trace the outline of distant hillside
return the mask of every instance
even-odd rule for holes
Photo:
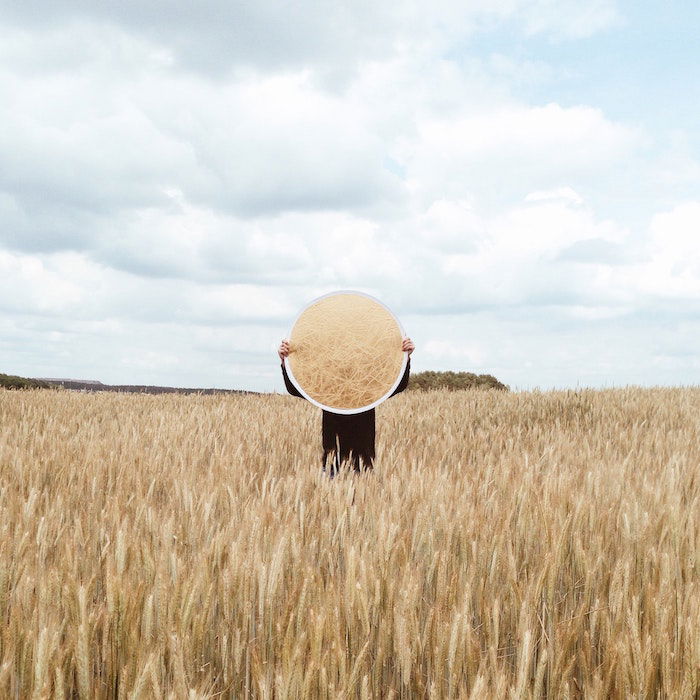
[[[52,385],[47,382],[41,380],[31,379],[0,373],[0,388],[13,389],[52,388]]]
[[[53,389],[62,388],[73,390],[92,392],[102,391],[111,392],[158,394],[174,393],[181,394],[253,394],[258,392],[241,390],[186,388],[140,385],[108,385],[95,380],[55,379],[40,379],[26,378],[0,373],[0,388],[13,389],[36,389],[40,388]]]
[[[252,394],[259,393],[245,390],[187,388],[141,385],[109,385],[93,380],[55,379],[32,379],[9,375],[0,373],[0,388],[14,389],[59,388],[89,392],[111,392],[161,394],[239,394]],[[411,374],[408,390],[421,390],[440,389],[457,390],[478,388],[479,389],[494,389],[506,391],[510,388],[489,374],[479,375],[470,372],[436,371],[427,371]]]
[[[76,390],[88,392],[112,392],[158,394],[203,394],[207,395],[216,394],[250,394],[255,392],[240,390],[217,389],[213,388],[204,389],[200,388],[183,388],[145,385],[109,385],[93,380],[55,379],[42,380],[48,386],[59,386],[71,390]]]
[[[440,389],[457,390],[478,388],[479,389],[494,389],[508,391],[509,387],[499,381],[491,375],[485,374],[479,375],[469,372],[459,372],[447,371],[443,372],[433,371],[425,371],[410,375],[408,390],[421,390]]]

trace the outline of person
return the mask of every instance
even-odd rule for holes
[[[355,414],[339,414],[323,410],[322,421],[322,440],[323,452],[322,463],[323,471],[329,471],[331,478],[335,476],[343,463],[348,463],[357,472],[373,469],[375,454],[375,408]],[[285,367],[284,360],[290,353],[289,341],[285,338],[281,343],[278,350],[285,387],[291,395],[304,398],[291,381]],[[411,339],[407,337],[402,341],[402,351],[407,352],[409,356],[403,376],[391,397],[405,390],[408,384],[410,372],[410,356],[416,347]]]

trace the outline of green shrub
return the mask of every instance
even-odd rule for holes
[[[443,372],[433,371],[425,371],[410,375],[408,390],[420,390],[441,389],[458,390],[478,388],[483,389],[496,389],[506,391],[510,388],[491,375],[485,374],[479,375],[469,372],[461,372],[447,371]]]
[[[52,385],[44,381],[24,378],[16,376],[0,373],[0,388],[15,389],[49,388],[52,388]]]

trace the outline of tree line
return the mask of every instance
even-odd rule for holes
[[[508,391],[509,387],[498,380],[493,376],[488,374],[478,375],[470,372],[438,371],[423,371],[411,375],[408,386],[408,390],[419,390],[446,389],[450,390],[479,389],[495,389]],[[185,393],[252,393],[233,390],[199,389],[179,389],[167,387],[123,386],[117,386],[86,384],[77,381],[49,382],[10,375],[0,373],[0,388],[13,389],[56,388],[60,386],[71,389],[81,389],[91,391],[123,391],[143,393],[168,393],[172,392]]]
[[[496,389],[505,391],[510,390],[508,386],[502,383],[490,374],[482,374],[478,375],[470,372],[440,371],[423,371],[411,375],[408,386],[408,390],[420,390],[443,389],[453,390],[474,389]]]

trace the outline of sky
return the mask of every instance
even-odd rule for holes
[[[119,383],[284,391],[276,348],[305,304],[333,290],[360,290],[388,304],[416,345],[411,368],[490,373],[516,390],[700,383],[700,54],[700,5],[691,1],[537,0],[409,0],[402,2],[161,0],[0,2],[0,372],[32,377],[68,377]]]

